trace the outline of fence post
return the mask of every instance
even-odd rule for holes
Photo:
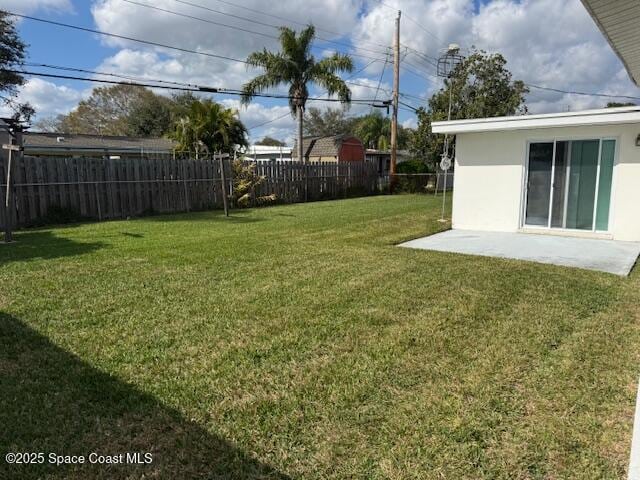
[[[188,193],[188,189],[187,182],[185,165],[187,161],[184,157],[181,161],[182,167],[183,185],[185,200],[185,207],[187,212],[190,212],[190,205]]]
[[[305,203],[308,202],[308,167],[309,165],[307,160],[304,160],[303,163],[304,183],[304,199]]]
[[[219,155],[219,161],[221,177],[223,204],[225,216],[229,216],[228,205],[227,188],[226,181],[225,168],[223,158],[221,152]]]

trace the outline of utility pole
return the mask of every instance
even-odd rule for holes
[[[398,112],[399,89],[400,73],[400,23],[401,11],[398,11],[398,15],[395,22],[395,29],[393,47],[394,45],[394,69],[393,86],[392,109],[391,138],[390,178],[390,189],[392,193],[395,182],[396,166],[397,162]]]

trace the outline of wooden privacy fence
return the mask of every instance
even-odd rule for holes
[[[14,223],[18,227],[46,223],[55,211],[72,212],[75,216],[90,219],[104,220],[155,213],[168,213],[223,208],[223,198],[220,166],[224,165],[228,195],[233,191],[233,170],[229,156],[196,159],[165,157],[118,159],[83,157],[38,157],[24,156],[14,163],[12,170],[12,199]],[[274,196],[275,203],[290,203],[376,194],[378,190],[378,176],[374,165],[364,162],[308,164],[286,161],[250,162],[264,181],[256,188],[255,197]],[[3,204],[6,192],[7,160],[0,164],[0,176]],[[0,225],[5,226],[7,214],[6,208],[0,208]]]

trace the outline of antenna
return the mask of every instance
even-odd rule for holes
[[[463,62],[464,58],[460,53],[460,46],[452,42],[438,59],[437,66],[437,75],[440,77],[445,77],[449,78],[454,70]]]
[[[438,58],[437,67],[437,76],[450,79],[453,73],[457,68],[464,61],[464,57],[460,53],[460,48],[458,44],[450,43],[445,52]],[[447,174],[452,164],[452,160],[449,153],[450,147],[449,137],[446,133],[443,151],[439,167],[444,171],[444,178],[442,190],[443,201],[442,206],[441,222],[445,221],[446,194],[447,180]],[[449,81],[449,90],[448,121],[451,121],[452,99],[453,86]],[[437,191],[437,181],[436,183],[436,193]]]

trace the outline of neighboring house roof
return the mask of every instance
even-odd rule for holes
[[[303,137],[303,149],[305,157],[337,157],[339,154],[341,146],[346,142],[362,146],[362,142],[358,139],[350,135],[336,135],[332,136]],[[297,141],[296,139],[293,150],[293,156],[297,158]]]
[[[640,85],[640,2],[636,0],[582,0],[583,4],[615,52],[623,63],[629,75],[636,85]]]
[[[292,149],[290,146],[277,146],[255,145],[249,145],[244,152],[245,155],[260,154],[278,154],[281,152],[286,153],[290,153]]]
[[[52,151],[79,151],[86,152],[90,151],[128,152],[172,152],[175,144],[172,140],[161,138],[128,137],[120,136],[107,136],[76,134],[25,132],[23,139],[25,152]]]
[[[447,133],[451,134],[540,128],[603,125],[633,123],[640,123],[640,106],[623,107],[548,114],[499,117],[448,121],[432,122],[432,133]]]

